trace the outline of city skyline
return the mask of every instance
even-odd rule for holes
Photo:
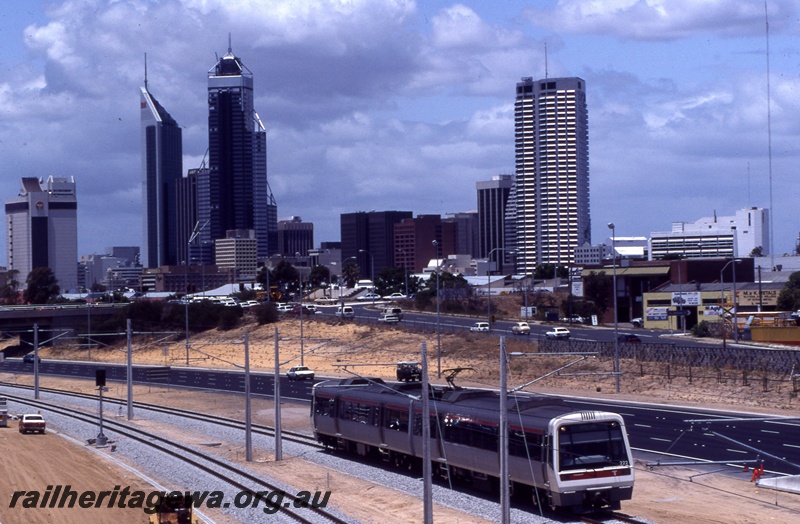
[[[483,1],[355,2],[346,4],[289,2],[195,2],[174,0],[156,3],[106,2],[26,2],[3,10],[0,92],[4,110],[0,126],[0,150],[7,199],[13,196],[20,177],[75,177],[78,187],[79,253],[99,253],[114,245],[144,245],[142,234],[141,158],[137,106],[147,52],[149,83],[157,98],[182,127],[184,139],[183,170],[200,168],[208,140],[206,69],[231,34],[232,46],[258,80],[253,100],[267,128],[269,179],[283,218],[294,214],[315,225],[315,242],[339,240],[339,215],[376,209],[407,209],[416,214],[445,214],[475,209],[475,183],[514,170],[513,86],[522,77],[580,77],[586,81],[589,106],[592,238],[606,238],[606,223],[614,222],[619,236],[644,235],[669,228],[670,223],[754,206],[770,208],[767,120],[767,75],[764,3],[620,1],[606,5],[569,0],[540,2],[527,6]],[[800,226],[791,214],[800,186],[791,168],[798,162],[796,75],[798,1],[771,1],[769,7],[774,242],[776,255],[792,251]]]

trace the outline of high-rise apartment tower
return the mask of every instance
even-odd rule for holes
[[[588,124],[585,83],[581,78],[551,78],[535,81],[531,78],[524,78],[516,86],[515,117],[515,154],[517,233],[517,272],[531,273],[538,264],[553,263],[560,266],[570,264],[573,248],[591,241],[589,197]]]

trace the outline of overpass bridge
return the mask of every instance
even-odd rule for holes
[[[34,341],[34,326],[38,326],[40,332],[39,339],[40,345],[56,345],[76,336],[87,329],[92,323],[105,321],[115,315],[121,307],[126,307],[126,303],[118,304],[55,304],[41,305],[7,306],[0,307],[0,331],[13,336],[19,336],[22,344],[32,348]],[[43,342],[52,338],[58,334],[52,332],[64,332],[68,334],[53,340],[52,344]]]

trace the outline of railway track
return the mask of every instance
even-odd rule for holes
[[[178,416],[188,419],[213,423],[221,426],[244,431],[246,424],[242,421],[234,420],[209,414],[178,408],[140,402],[133,402],[133,407],[165,414]],[[282,439],[288,441],[316,448],[321,450],[325,448],[310,435],[285,430],[281,430]],[[52,388],[45,388],[40,387],[39,391],[88,400],[98,400],[96,395],[87,394]],[[251,424],[251,431],[256,434],[267,436],[275,436],[274,427],[256,424]],[[29,390],[34,390],[33,386],[15,384],[6,382],[0,382],[0,386]],[[103,403],[122,406],[127,404],[126,400],[104,397]]]
[[[117,434],[136,441],[182,461],[192,467],[224,482],[243,492],[255,493],[266,490],[283,492],[286,503],[276,506],[277,510],[298,523],[311,524],[322,522],[331,522],[335,524],[343,524],[347,522],[324,508],[305,504],[305,501],[260,477],[217,458],[176,442],[170,439],[111,420],[104,419],[104,427]],[[13,402],[41,409],[77,420],[95,425],[99,421],[97,416],[78,409],[61,406],[50,402],[6,394],[5,397]],[[298,511],[313,513],[312,515],[305,516]],[[237,480],[233,477],[244,479],[247,483]],[[297,502],[299,509],[293,509]]]
[[[581,516],[579,521],[588,524],[607,524],[611,522],[623,522],[637,524],[641,524],[646,521],[620,513],[613,512],[604,514],[602,519],[590,516]]]

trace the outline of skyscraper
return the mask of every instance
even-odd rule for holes
[[[211,244],[215,239],[225,238],[226,230],[249,229],[255,230],[258,257],[261,262],[277,250],[277,207],[267,182],[266,130],[254,108],[253,75],[233,53],[229,45],[227,54],[217,61],[208,74],[209,134],[209,169],[208,198],[198,193],[198,222],[209,224],[199,233],[202,244]]]
[[[342,214],[340,218],[342,259],[344,264],[349,258],[353,258],[360,269],[360,277],[365,278],[371,278],[373,274],[377,277],[384,268],[394,265],[395,257],[394,225],[406,218],[412,218],[412,211],[371,211],[348,213]]]
[[[589,201],[588,122],[585,82],[579,78],[551,78],[535,81],[531,78],[524,78],[516,86],[515,117],[515,149],[517,236],[517,271],[531,273],[538,264],[551,263],[564,266],[571,261],[572,248],[591,241],[591,231]]]
[[[503,270],[503,261],[510,261],[514,259],[513,253],[509,252],[516,246],[508,244],[506,236],[506,218],[508,201],[513,182],[513,175],[505,174],[493,176],[491,181],[480,181],[476,183],[479,231],[478,235],[479,243],[479,258],[488,258],[491,252],[491,262],[496,270]],[[506,248],[506,252],[497,248]],[[513,265],[509,266],[513,269]]]
[[[18,197],[6,201],[7,245],[8,269],[18,271],[16,279],[19,284],[23,284],[32,270],[41,267],[48,267],[53,273],[62,292],[76,289],[78,281],[77,228],[77,213],[76,186],[73,178],[55,178],[51,176],[44,183],[37,178],[29,177],[22,178],[21,188]]]
[[[143,213],[143,231],[142,266],[154,268],[164,265],[174,265],[178,263],[178,215],[176,195],[177,182],[182,176],[182,131],[178,124],[150,93],[145,79],[145,84],[141,89],[142,181]]]

